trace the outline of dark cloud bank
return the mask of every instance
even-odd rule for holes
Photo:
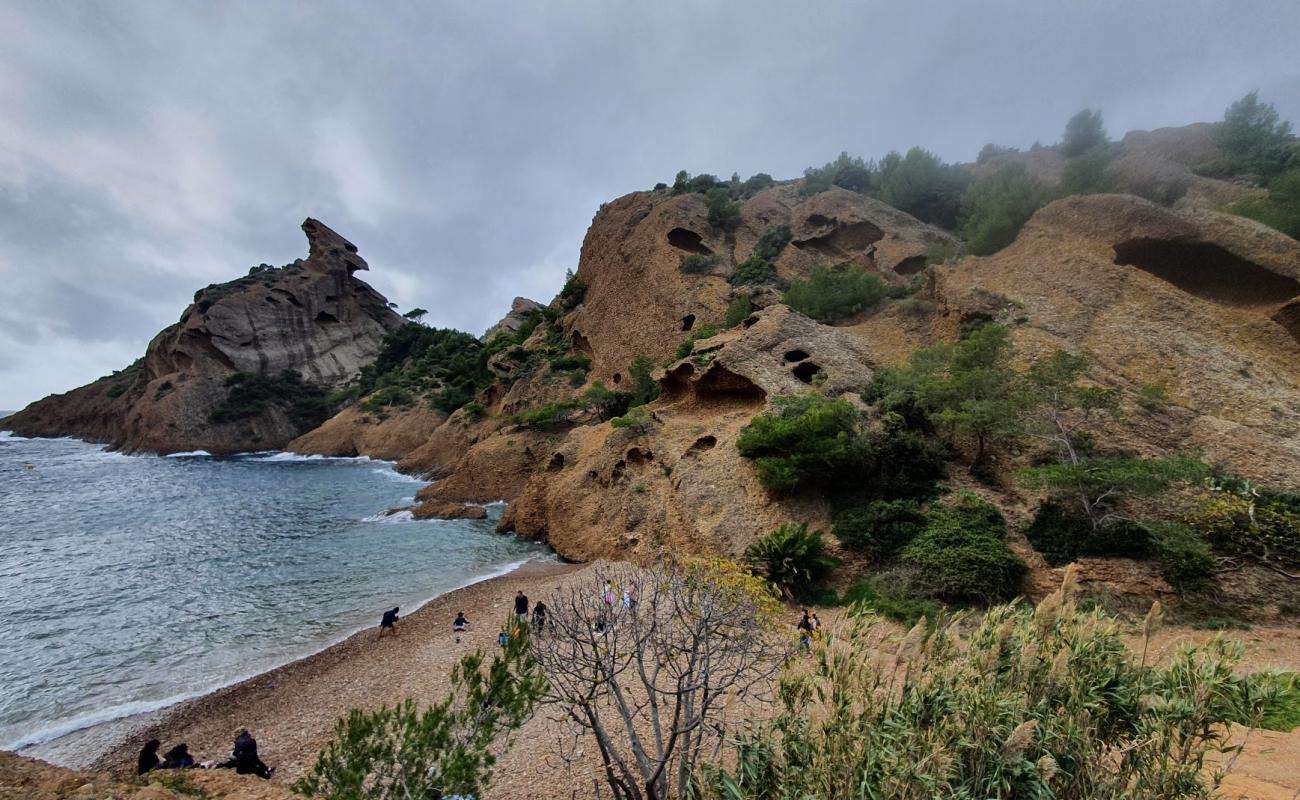
[[[134,360],[155,332],[175,319],[197,287],[240,275],[257,262],[284,263],[306,254],[298,222],[315,215],[355,241],[374,269],[367,280],[403,307],[428,307],[432,323],[481,332],[520,294],[548,300],[577,259],[584,231],[600,202],[688,171],[792,176],[845,150],[868,157],[920,144],[951,160],[970,160],[985,141],[1021,146],[1056,140],[1066,118],[1082,107],[1101,107],[1112,133],[1219,118],[1226,104],[1255,87],[1289,119],[1300,121],[1300,3],[1278,2],[1024,2],[662,3],[57,3],[23,0],[0,7],[0,408],[16,408],[49,392],[69,389]]]

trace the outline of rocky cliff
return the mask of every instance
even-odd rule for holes
[[[281,268],[257,267],[245,277],[199,290],[178,321],[152,339],[143,358],[128,368],[73,391],[43,399],[0,423],[5,428],[26,436],[72,436],[106,443],[123,451],[164,453],[203,450],[216,454],[281,448],[293,438],[321,423],[329,414],[327,394],[349,380],[380,351],[384,337],[407,322],[389,308],[385,299],[354,274],[369,267],[354,245],[317,220],[309,219],[301,225],[309,244],[308,257]]]

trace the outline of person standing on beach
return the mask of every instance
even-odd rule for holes
[[[467,629],[469,622],[462,612],[458,612],[453,624],[453,631],[455,635],[455,639],[458,644],[461,641],[460,636]]]
[[[381,620],[379,632],[381,638],[386,629],[396,635],[395,623],[398,619],[399,606],[394,608],[384,613]]]
[[[529,611],[529,601],[527,597],[522,591],[518,591],[515,598],[514,605],[514,610],[518,620],[526,624]]]
[[[546,624],[547,612],[547,608],[542,601],[538,601],[533,608],[532,617],[534,632],[541,633]]]

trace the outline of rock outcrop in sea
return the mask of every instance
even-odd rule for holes
[[[143,358],[129,367],[71,392],[42,399],[3,421],[3,427],[25,436],[75,436],[128,452],[169,453],[202,450],[215,454],[278,449],[329,417],[328,394],[352,378],[380,352],[385,336],[408,322],[388,307],[386,299],[354,275],[369,268],[356,246],[317,220],[309,219],[301,225],[309,244],[308,257],[280,268],[258,267],[245,277],[199,290],[176,324],[164,329],[151,341]]]

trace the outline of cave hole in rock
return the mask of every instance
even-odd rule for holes
[[[766,402],[767,395],[764,390],[748,378],[733,372],[714,362],[703,376],[694,384],[695,393],[698,398],[718,399],[741,402],[748,404],[760,404]]]
[[[628,450],[626,454],[626,460],[633,464],[641,464],[648,461],[652,461],[654,457],[652,452],[641,448],[633,447]]]
[[[693,314],[688,314],[682,318],[681,331],[691,331],[697,317]]]
[[[616,385],[620,384],[622,377],[620,373],[614,373],[612,377],[612,384]]]
[[[620,481],[623,476],[626,466],[626,462],[620,459],[614,466],[611,472],[611,483],[616,483]]]
[[[927,257],[923,255],[907,257],[894,266],[894,272],[899,275],[909,276],[917,274],[923,270],[927,264]]]
[[[685,228],[678,227],[669,231],[667,237],[669,244],[678,249],[691,253],[705,255],[712,255],[713,251],[703,243],[702,236]]]
[[[834,220],[819,214],[813,214],[807,218],[806,225],[813,230],[813,234],[791,241],[792,245],[801,250],[809,250],[816,253],[843,258],[856,251],[860,251],[884,238],[883,229],[867,221],[858,221],[839,224]],[[830,226],[829,230],[820,230]]]
[[[557,452],[551,458],[548,463],[546,468],[547,472],[556,472],[560,470],[564,467],[565,461],[564,454]]]
[[[292,293],[286,290],[278,288],[270,290],[274,293],[282,296],[293,305],[301,308],[302,304]]]
[[[599,476],[598,472],[595,470],[588,470],[587,477],[593,481],[598,480]]]
[[[810,357],[810,354],[801,349],[793,349],[784,353],[784,360],[788,363],[793,363],[806,360]]]
[[[280,301],[269,295],[264,297],[265,301],[274,305],[279,305]]]
[[[755,314],[748,317],[742,322],[742,328],[750,328],[759,321],[759,317]]]
[[[713,449],[717,445],[717,440],[716,436],[710,435],[705,435],[696,439],[694,443],[689,447],[685,455],[689,456],[696,455],[702,452]]]
[[[679,399],[690,392],[690,378],[694,373],[694,368],[689,361],[685,361],[666,373],[661,383],[661,396],[668,401]]]
[[[594,351],[590,342],[579,330],[573,330],[570,338],[574,348],[579,352],[590,358],[594,356]]]
[[[797,379],[806,384],[811,384],[815,376],[822,371],[820,366],[811,361],[803,361],[793,368],[792,373]]]
[[[1114,246],[1116,264],[1135,266],[1197,297],[1223,305],[1250,308],[1283,304],[1300,293],[1300,281],[1271,271],[1213,244],[1201,242],[1182,242],[1159,239],[1133,239]]]
[[[339,319],[334,315],[325,311],[319,311],[315,318],[316,322],[323,323],[338,323]]]

